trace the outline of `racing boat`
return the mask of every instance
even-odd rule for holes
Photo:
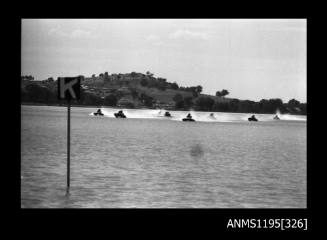
[[[216,119],[216,116],[215,118],[214,113],[210,113],[209,118],[214,119]]]
[[[164,116],[167,117],[171,117],[171,114],[169,112],[165,112]]]
[[[183,118],[182,121],[190,121],[194,122],[195,121],[192,117],[190,113],[189,113],[186,118]]]
[[[114,113],[114,116],[117,118],[126,118],[126,117],[122,110],[121,109],[118,113]]]
[[[248,117],[248,121],[257,121],[259,120],[255,118],[255,115],[252,115],[249,119]]]
[[[101,111],[101,109],[98,109],[96,113],[95,111],[93,114],[95,116],[103,116],[104,115]]]

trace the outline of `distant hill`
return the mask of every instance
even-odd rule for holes
[[[81,87],[81,99],[72,103],[77,105],[106,106],[124,108],[147,108],[176,109],[187,110],[191,109],[205,111],[240,112],[275,113],[277,109],[282,112],[301,114],[306,114],[306,104],[303,104],[294,99],[289,103],[284,103],[279,99],[264,99],[259,102],[226,98],[227,90],[221,92],[217,91],[217,96],[202,94],[202,85],[187,87],[180,86],[175,82],[168,82],[165,78],[155,77],[151,72],[144,73],[146,74],[134,72],[122,74],[110,74],[106,73],[100,73],[97,77],[94,73],[91,77],[86,77],[82,76]],[[22,102],[31,103],[60,104],[64,102],[57,100],[57,81],[52,78],[41,81],[37,81],[31,76],[22,76],[21,81],[21,96]]]

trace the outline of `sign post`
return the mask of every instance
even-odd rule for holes
[[[71,108],[70,104],[72,99],[76,100],[80,99],[80,85],[81,77],[66,77],[64,78],[58,78],[58,99],[61,100],[67,100],[67,184],[66,193],[69,194],[70,182],[70,108]]]
[[[67,115],[67,192],[69,192],[70,182],[70,99],[68,100]]]

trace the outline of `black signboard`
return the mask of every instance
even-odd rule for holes
[[[64,100],[62,99],[69,100],[79,100],[80,98],[80,87],[81,77],[65,77],[61,78],[62,77],[58,78],[58,99]]]

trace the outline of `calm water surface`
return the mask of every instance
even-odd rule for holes
[[[174,121],[162,118],[137,118],[117,119],[110,117],[94,117],[89,114],[96,109],[88,108],[72,108],[71,119],[71,188],[69,197],[65,195],[66,177],[66,163],[67,109],[63,107],[35,106],[21,106],[21,207],[26,208],[93,208],[158,207],[187,208],[191,207],[210,208],[306,208],[306,121],[269,121],[249,122],[245,121],[225,122],[190,122]],[[241,116],[246,118],[250,114],[245,114]]]

